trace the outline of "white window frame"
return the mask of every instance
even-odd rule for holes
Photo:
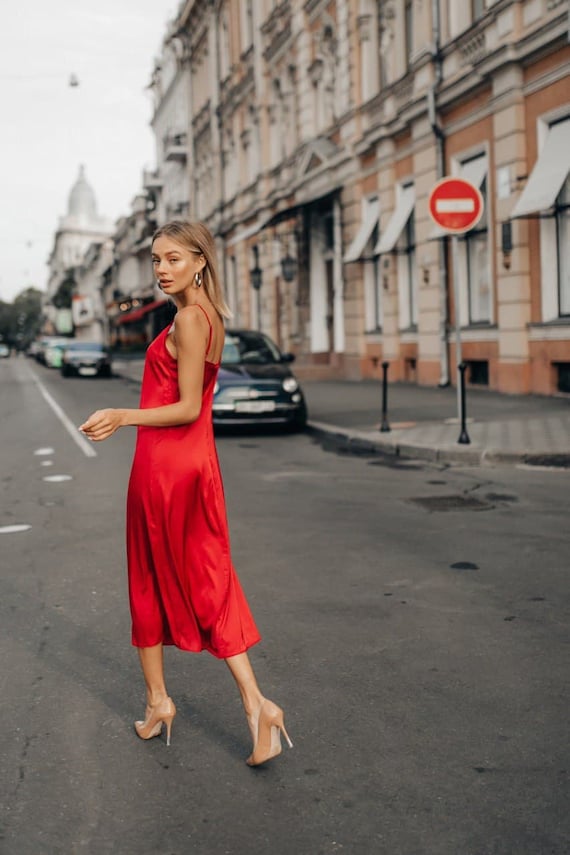
[[[490,202],[492,200],[491,173],[489,166],[488,146],[480,147],[463,152],[452,161],[452,174],[461,178],[465,165],[479,158],[485,158],[486,167],[484,182],[486,186],[484,194],[487,243],[487,279],[489,290],[488,298],[489,308],[487,318],[472,319],[471,304],[471,268],[469,262],[469,251],[477,239],[476,235],[481,233],[481,229],[475,228],[473,238],[468,233],[459,239],[457,255],[458,270],[453,273],[459,277],[459,318],[461,327],[487,327],[493,325],[495,316],[493,270],[492,262],[494,249],[492,212]]]
[[[377,220],[368,240],[363,249],[361,256],[363,277],[365,320],[365,332],[369,334],[382,332],[383,320],[383,300],[381,266],[381,256],[374,251],[379,239],[379,197],[375,194],[362,199],[362,224],[366,221],[369,211],[373,208],[378,210]]]
[[[396,244],[397,260],[399,323],[400,331],[413,330],[417,329],[419,318],[419,281],[417,265],[417,232],[415,222],[415,203]],[[406,181],[397,186],[396,202],[406,190],[414,185],[414,181]]]
[[[561,312],[561,272],[570,262],[569,254],[570,248],[566,247],[566,261],[561,263],[560,257],[559,234],[559,216],[540,218],[540,257],[541,279],[541,303],[542,323],[569,317]],[[546,142],[551,126],[561,121],[570,120],[570,108],[567,104],[564,108],[552,111],[538,118],[537,125],[538,158]]]

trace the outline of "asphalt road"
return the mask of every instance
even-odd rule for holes
[[[250,654],[264,692],[283,706],[294,747],[264,769],[247,768],[248,734],[235,688],[224,665],[208,656],[166,651],[169,689],[179,708],[168,749],[163,738],[141,743],[131,725],[143,713],[144,693],[135,652],[131,647],[124,560],[124,499],[135,433],[125,429],[87,458],[46,401],[46,391],[76,425],[97,406],[135,406],[139,388],[124,380],[69,379],[19,358],[0,363],[1,526],[30,524],[29,531],[0,534],[0,642],[2,654],[1,852],[10,855],[328,855],[558,855],[569,852],[568,638],[568,471],[447,469],[408,461],[387,465],[382,460],[339,456],[303,435],[238,435],[219,438],[235,563],[264,639]],[[71,480],[43,481],[53,475],[71,476]]]

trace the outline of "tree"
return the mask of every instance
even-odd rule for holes
[[[25,350],[40,331],[42,319],[42,292],[30,286],[19,294],[12,303],[0,302],[0,339],[10,346]]]

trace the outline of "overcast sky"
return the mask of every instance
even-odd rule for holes
[[[141,187],[142,167],[154,167],[154,143],[150,126],[151,102],[145,88],[149,82],[154,57],[158,54],[167,23],[178,9],[176,0],[17,0],[3,6],[0,30],[0,191],[1,195],[0,232],[2,264],[0,270],[0,299],[10,301],[29,284],[44,289],[47,281],[47,262],[59,216],[66,214],[68,194],[82,163],[96,195],[99,213],[114,220],[129,212],[131,199]],[[70,75],[77,75],[79,87],[69,87]]]

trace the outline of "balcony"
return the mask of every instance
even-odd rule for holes
[[[159,171],[143,170],[143,188],[148,191],[154,191],[162,189],[163,185],[163,180],[159,173]]]
[[[187,133],[182,133],[166,137],[164,141],[164,160],[168,162],[174,162],[174,161],[182,163],[186,161],[188,153],[187,140]]]

